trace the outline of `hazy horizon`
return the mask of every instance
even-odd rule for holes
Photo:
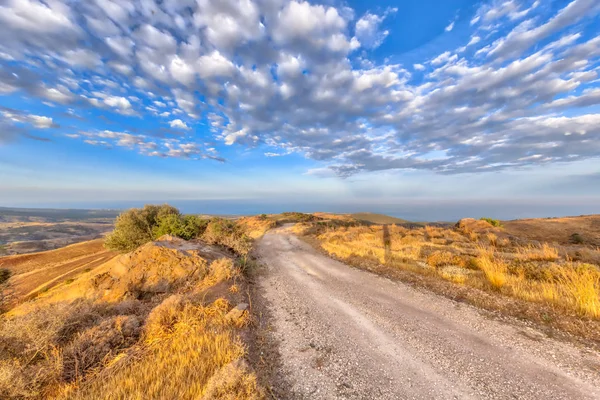
[[[301,203],[297,202],[279,203],[267,203],[253,199],[225,200],[193,200],[160,199],[144,201],[116,201],[80,203],[76,202],[46,203],[22,203],[18,205],[0,203],[0,207],[15,208],[54,209],[110,209],[121,210],[133,207],[141,207],[145,204],[160,204],[167,203],[178,207],[182,212],[192,214],[231,215],[247,215],[272,214],[291,211],[308,212],[352,213],[369,212],[384,214],[412,221],[432,222],[436,221],[455,222],[462,218],[475,218],[488,217],[504,220],[527,218],[543,218],[598,214],[597,204],[591,201],[588,205],[584,200],[577,204],[543,203],[531,201],[515,201],[509,202],[493,200],[475,203],[464,200],[437,204],[423,200],[419,202],[390,204],[365,204]]]

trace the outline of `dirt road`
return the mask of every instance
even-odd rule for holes
[[[474,308],[364,271],[354,269],[320,254],[285,228],[279,228],[266,234],[258,243],[258,254],[267,271],[259,284],[267,301],[274,328],[273,335],[278,345],[282,366],[282,372],[289,384],[279,392],[292,399],[600,399],[600,355],[592,350],[557,341],[522,323],[505,323],[492,319]]]

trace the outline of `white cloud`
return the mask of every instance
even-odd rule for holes
[[[173,128],[181,129],[185,130],[189,130],[190,128],[180,119],[176,119],[171,121],[170,120],[169,125]]]
[[[53,126],[53,119],[49,117],[34,115],[30,115],[29,118],[31,119],[32,123],[35,127],[44,129],[45,128],[49,128]]]
[[[378,48],[389,34],[389,30],[381,30],[380,26],[389,13],[396,12],[393,10],[388,10],[382,15],[378,15],[370,13],[367,13],[360,18],[356,23],[355,28],[355,37],[356,41],[355,48],[359,46],[359,44],[366,48]]]
[[[447,27],[446,25],[445,31],[448,32],[452,31],[454,28],[455,23],[453,20]]]
[[[32,0],[9,0],[5,5],[0,6],[0,22],[7,25],[16,30],[25,32],[48,33],[54,33],[61,32],[65,30],[78,30],[77,26],[71,21],[69,6],[58,1],[49,1],[45,3],[40,1]]]
[[[417,64],[419,63],[415,64],[414,63],[413,67],[415,70],[422,71],[426,69],[426,67],[422,64]]]

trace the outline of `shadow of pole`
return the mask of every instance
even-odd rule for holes
[[[384,260],[385,264],[389,264],[388,263],[391,259],[391,240],[388,225],[384,224],[383,227],[383,234],[384,256]]]

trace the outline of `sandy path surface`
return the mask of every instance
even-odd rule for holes
[[[274,328],[273,335],[278,344],[282,367],[288,386],[281,392],[294,399],[600,399],[600,354],[592,350],[557,341],[522,323],[505,323],[489,318],[473,307],[431,294],[365,271],[354,269],[320,254],[283,227],[267,233],[258,243],[258,256],[267,269],[259,285],[267,301]]]

